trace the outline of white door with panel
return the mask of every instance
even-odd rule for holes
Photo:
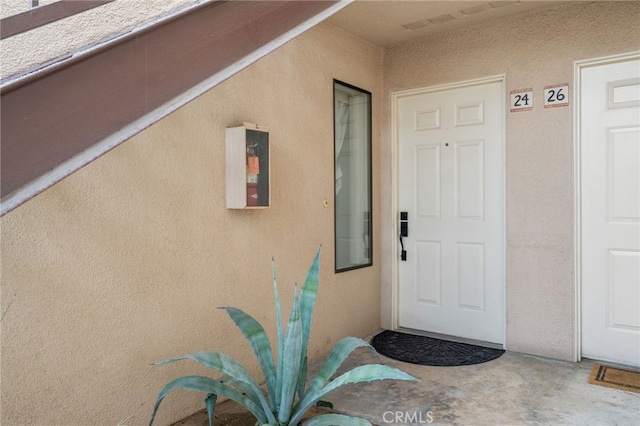
[[[408,235],[402,242],[407,253],[406,261],[399,261],[399,326],[464,338],[503,344],[504,336],[504,139],[504,93],[502,80],[438,91],[399,96],[397,107],[399,158],[399,210],[408,212]]]
[[[581,232],[582,334],[582,356],[595,359],[631,365],[640,366],[640,59],[581,68],[580,107]]]

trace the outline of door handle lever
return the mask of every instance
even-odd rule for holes
[[[404,248],[403,240],[403,236],[401,233],[399,238],[401,246],[401,261],[406,261],[407,259],[407,253],[405,249]]]
[[[401,247],[401,260],[406,262],[407,258],[407,253],[404,247],[403,241],[403,237],[408,237],[408,212],[401,212],[400,215],[401,222],[400,223],[400,232],[399,239]]]

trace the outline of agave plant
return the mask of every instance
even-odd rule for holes
[[[273,283],[275,298],[278,345],[277,369],[275,364],[270,343],[264,329],[254,318],[237,308],[223,307],[250,343],[259,362],[266,383],[266,394],[247,369],[230,357],[219,352],[206,351],[157,362],[155,365],[165,364],[187,359],[196,361],[204,366],[220,372],[222,376],[216,379],[200,376],[184,376],[167,383],[158,396],[149,425],[153,423],[160,404],[165,396],[174,389],[195,390],[208,394],[205,400],[210,425],[213,425],[213,414],[218,396],[230,399],[245,407],[257,420],[256,425],[297,426],[302,420],[304,415],[326,395],[342,385],[383,379],[416,380],[415,378],[397,369],[385,365],[375,364],[359,366],[332,379],[333,375],[353,350],[360,347],[368,347],[375,353],[374,348],[364,340],[353,337],[347,337],[339,341],[314,379],[307,385],[307,350],[312,319],[318,288],[319,264],[321,250],[319,249],[307,274],[305,281],[299,294],[296,286],[294,290],[294,299],[285,335],[283,328],[275,270],[273,265]],[[370,425],[365,419],[331,413],[320,415],[304,421],[306,426],[331,425]]]

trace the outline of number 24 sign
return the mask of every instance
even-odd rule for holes
[[[510,112],[533,110],[533,89],[523,89],[521,90],[517,90],[510,92]]]

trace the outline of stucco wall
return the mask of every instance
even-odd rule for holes
[[[202,350],[220,350],[245,363],[253,374],[260,374],[251,349],[229,318],[216,306],[237,306],[254,315],[275,338],[275,322],[271,277],[271,255],[275,256],[284,311],[290,308],[294,282],[302,282],[318,246],[323,247],[319,296],[311,335],[310,358],[323,357],[338,340],[346,335],[367,336],[379,328],[379,243],[375,243],[374,266],[341,274],[333,273],[333,77],[373,92],[374,156],[374,194],[379,193],[378,142],[382,77],[382,50],[324,26],[314,28],[172,114],[2,218],[2,307],[13,301],[2,325],[1,424],[115,424],[131,415],[130,424],[146,424],[161,386],[178,375],[204,373],[195,363],[149,366],[154,361]],[[233,211],[225,209],[225,128],[245,121],[257,123],[271,129],[272,208],[256,211]],[[159,411],[158,424],[167,424],[203,408],[203,395],[186,392],[169,396]],[[379,198],[374,196],[374,239],[379,242]],[[331,201],[328,209],[322,205],[325,198]]]
[[[573,92],[573,62],[579,60],[640,50],[640,4],[636,2],[594,2],[571,5],[500,20],[385,50],[383,129],[381,143],[381,180],[382,230],[393,229],[395,213],[391,211],[391,165],[390,93],[394,91],[506,74],[506,92],[517,89],[534,88],[534,111],[506,114],[506,346],[509,350],[568,360],[574,359],[575,334],[573,165],[572,106],[550,109],[543,109],[542,92],[545,85],[569,83]],[[392,276],[390,260],[395,254],[389,252],[393,233],[384,231],[382,235],[382,322],[385,327],[391,327],[391,306]]]
[[[90,44],[113,36],[195,3],[195,0],[167,0],[151,2],[142,2],[138,0],[119,0],[54,22],[14,36],[0,40],[0,78],[6,78],[21,73],[46,62],[83,48]],[[0,14],[2,18],[29,10],[29,0],[0,0]],[[44,6],[54,1],[40,1],[39,5]]]

